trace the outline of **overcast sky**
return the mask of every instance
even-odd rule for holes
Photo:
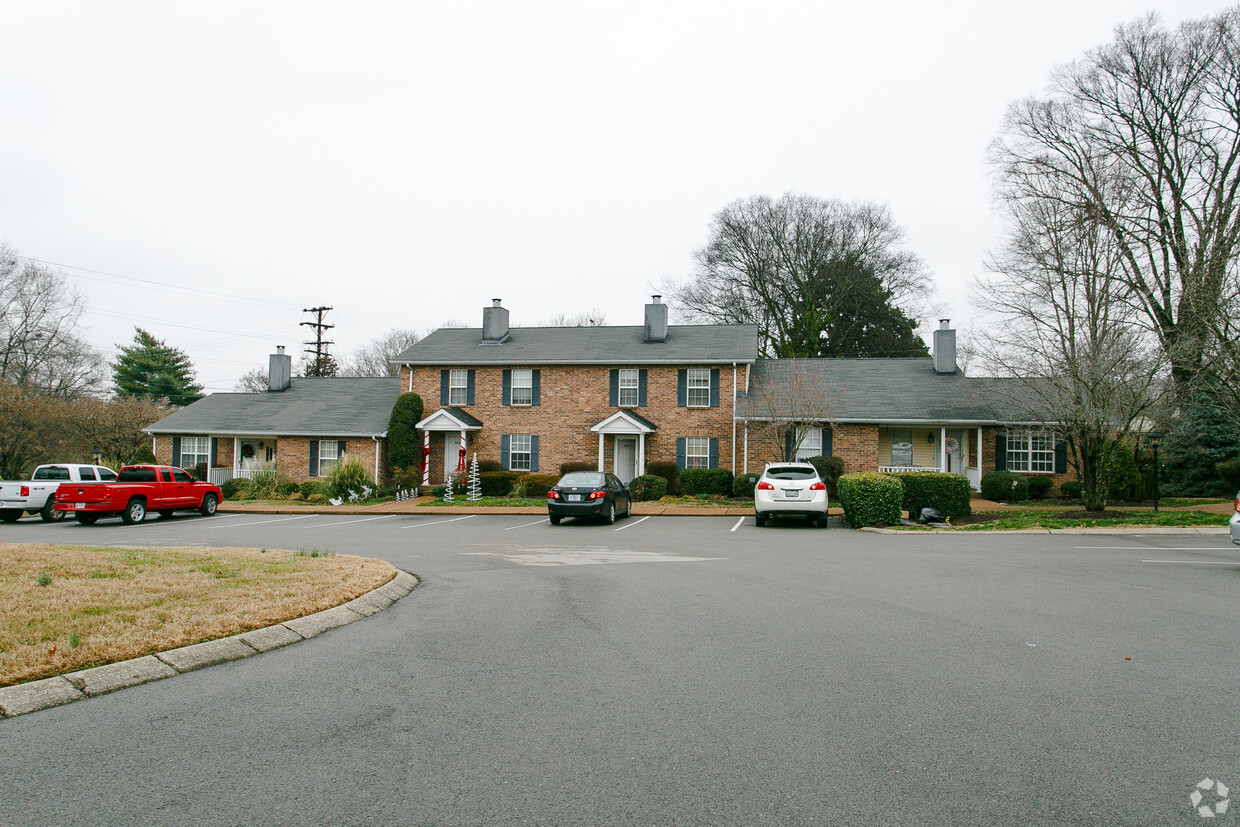
[[[1044,90],[1052,68],[1109,39],[1114,26],[1155,10],[1168,25],[1217,13],[1226,3],[1186,0],[1156,8],[1141,0],[1044,0],[1040,4],[981,2],[720,2],[227,3],[0,2],[5,44],[0,50],[0,238],[22,255],[55,263],[87,297],[86,338],[112,355],[139,324],[191,356],[208,391],[228,390],[280,344],[297,353],[308,334],[301,308],[328,304],[338,358],[393,326],[425,331],[451,320],[480,327],[482,307],[501,297],[515,327],[595,309],[611,324],[641,324],[643,303],[668,279],[688,276],[713,214],[735,198],[788,192],[886,203],[931,272],[937,294],[926,301],[964,325],[971,316],[968,285],[999,240],[984,155],[1009,102]]]

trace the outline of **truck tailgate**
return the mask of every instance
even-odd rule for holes
[[[107,483],[75,482],[62,482],[56,494],[56,504],[67,504],[71,507],[76,505],[96,504],[106,502],[110,499],[109,487]]]

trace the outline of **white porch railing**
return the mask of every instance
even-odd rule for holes
[[[219,485],[230,479],[236,478],[251,479],[266,474],[275,474],[276,470],[273,464],[255,468],[211,468],[209,474],[209,480],[212,484]]]
[[[937,472],[942,472],[945,470],[937,467],[909,466],[899,466],[887,465],[889,466],[878,466],[878,473],[899,473],[922,472],[930,471]],[[974,467],[966,467],[964,475],[968,479],[971,488],[976,491],[980,491],[980,473],[978,468]]]

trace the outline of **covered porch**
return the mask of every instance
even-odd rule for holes
[[[634,478],[645,474],[647,437],[655,432],[658,426],[631,410],[620,410],[591,427],[591,431],[598,434],[598,470],[606,473],[607,441],[610,436],[612,465],[611,472],[627,485]]]
[[[983,462],[983,429],[981,425],[940,424],[936,425],[879,425],[878,430],[878,473],[895,473],[929,471],[957,474],[967,478],[973,490],[980,491]]]
[[[429,486],[431,478],[432,448],[432,433],[442,434],[443,471],[445,478],[451,473],[463,473],[466,469],[466,460],[468,452],[468,432],[481,430],[482,422],[460,408],[448,407],[439,410],[417,423],[415,427],[423,433],[423,443],[421,468],[422,472],[421,482],[422,486]]]
[[[210,482],[217,485],[234,478],[251,479],[266,474],[276,474],[277,440],[276,436],[211,436],[211,465],[208,476]],[[183,438],[181,442],[182,456],[188,440]]]

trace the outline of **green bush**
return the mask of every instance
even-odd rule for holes
[[[984,498],[998,502],[1016,502],[1029,500],[1029,486],[1028,481],[1025,477],[1009,471],[996,471],[983,477],[981,485],[981,493]]]
[[[738,474],[733,481],[732,486],[732,497],[739,499],[752,499],[754,495],[754,488],[760,475],[755,472]]]
[[[391,486],[396,490],[405,490],[412,491],[420,486],[422,477],[421,472],[417,466],[407,468],[393,466],[391,473]]]
[[[560,475],[540,474],[518,474],[518,479],[514,481],[513,490],[514,495],[518,497],[531,498],[545,497],[547,493],[559,480]]]
[[[867,472],[842,475],[838,480],[839,499],[844,511],[845,520],[852,527],[895,525],[900,522],[904,490],[901,482],[896,476]]]
[[[1082,492],[1082,484],[1078,481],[1066,481],[1060,487],[1060,493],[1063,498],[1071,500],[1080,500]]]
[[[482,495],[488,497],[506,497],[512,492],[515,480],[523,475],[519,472],[505,471],[480,472],[479,477]]]
[[[598,461],[570,461],[562,463],[559,467],[560,474],[565,475],[569,473],[587,471],[598,471]]]
[[[400,395],[396,401],[389,418],[388,437],[388,460],[391,466],[406,468],[417,466],[422,460],[422,441],[416,429],[416,423],[422,419],[424,404],[418,393],[407,392]]]
[[[191,472],[195,479],[202,481],[207,481],[209,478],[208,464],[205,462],[201,462],[196,464]]]
[[[648,462],[646,468],[647,474],[662,477],[667,483],[666,493],[671,494],[677,494],[680,490],[678,484],[678,480],[679,472],[677,464],[673,461],[655,460],[657,461]]]
[[[954,474],[935,472],[914,472],[895,474],[904,486],[902,506],[912,520],[919,519],[921,510],[927,507],[936,509],[949,519],[971,513],[971,489],[967,478]]]
[[[127,463],[133,465],[140,464],[155,464],[157,460],[151,448],[147,445],[142,445],[133,452]]]
[[[637,477],[630,482],[628,487],[634,500],[639,501],[651,501],[658,500],[667,493],[667,480],[661,476],[651,475],[644,475]]]
[[[1053,487],[1053,478],[1048,476],[1031,476],[1026,478],[1028,485],[1030,498],[1035,500],[1042,499],[1048,495]]]
[[[274,472],[257,473],[250,481],[250,486],[247,494],[248,498],[266,500],[279,498],[280,477]]]
[[[283,497],[288,497],[294,493],[299,492],[300,486],[297,482],[286,479],[279,479],[277,483],[277,493]]]
[[[837,484],[839,477],[843,475],[845,466],[841,457],[816,456],[810,457],[807,461],[814,466],[826,485],[829,497],[833,499],[838,496]]]
[[[478,464],[480,473],[483,472],[491,472],[503,470],[499,460],[489,459],[485,459],[483,460],[479,460]]]
[[[319,482],[313,481],[302,482],[297,488],[303,499],[308,500],[314,495],[322,493],[322,487]]]
[[[235,499],[248,497],[251,486],[251,480],[237,477],[228,479],[220,485],[222,497],[225,499]]]
[[[1240,460],[1231,460],[1218,463],[1216,469],[1219,476],[1233,493],[1240,490]]]
[[[324,486],[328,495],[333,498],[348,499],[350,492],[354,492],[360,497],[365,487],[375,487],[369,472],[359,459],[351,455],[346,454],[343,458],[333,464],[324,480]]]
[[[682,471],[679,475],[680,492],[686,495],[713,495],[728,496],[732,488],[732,475],[727,469],[714,469],[695,468]]]
[[[1114,499],[1127,498],[1131,496],[1135,487],[1141,482],[1141,476],[1133,450],[1128,446],[1121,444],[1116,444],[1111,446],[1108,462],[1108,474],[1110,481],[1109,496]]]

